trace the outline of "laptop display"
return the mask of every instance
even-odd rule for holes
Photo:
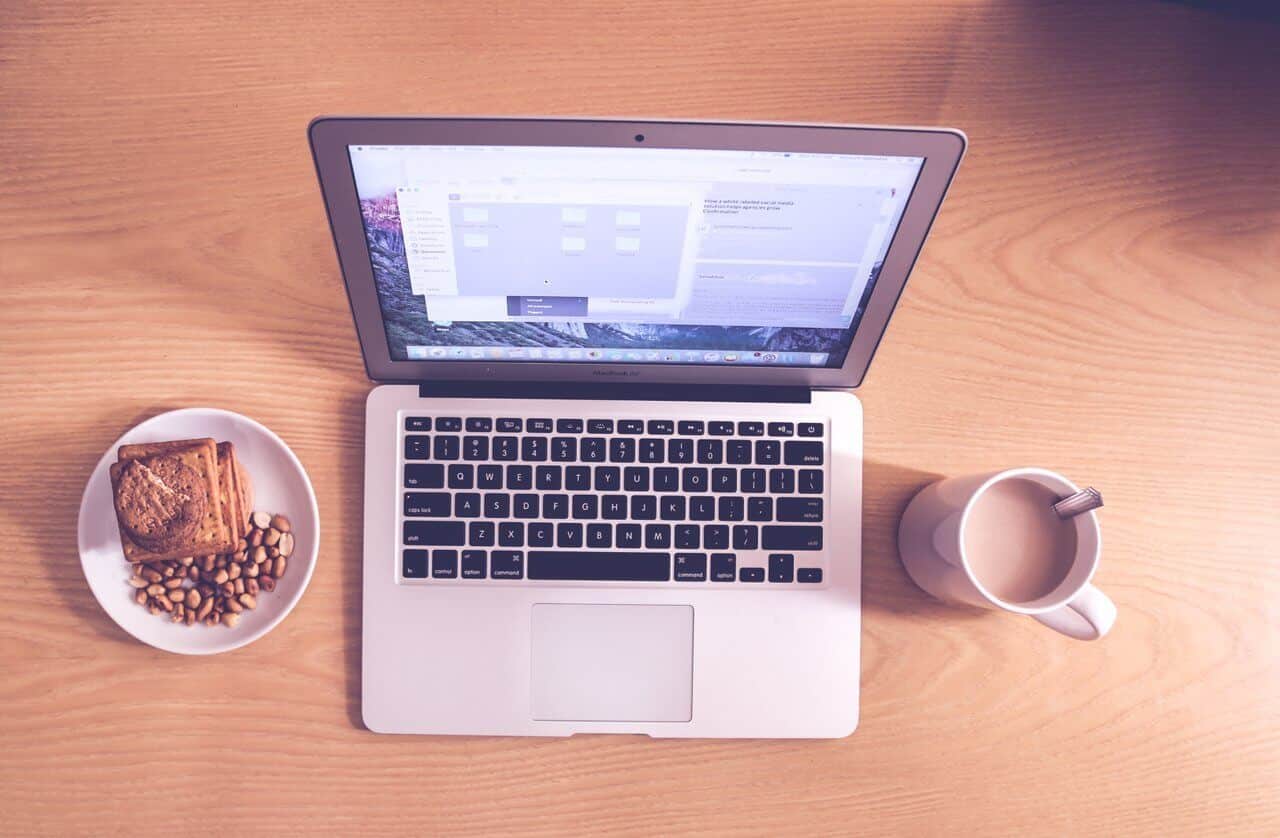
[[[391,359],[399,361],[501,361],[838,367],[842,365],[923,164],[923,157],[691,149],[518,146],[347,146]]]

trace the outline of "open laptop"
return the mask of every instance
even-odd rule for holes
[[[319,118],[310,125],[311,145],[368,372],[380,384],[367,398],[363,566],[363,720],[378,732],[527,735],[609,732],[679,737],[841,737],[852,732],[858,720],[862,412],[850,389],[859,385],[966,146],[958,131],[840,126],[547,119]]]

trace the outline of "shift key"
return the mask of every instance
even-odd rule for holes
[[[465,546],[466,524],[461,521],[416,521],[405,521],[403,525],[403,544],[409,546]]]
[[[762,527],[761,548],[765,550],[785,550],[789,551],[808,550],[821,550],[823,545],[823,528],[819,526],[785,526],[767,525]]]

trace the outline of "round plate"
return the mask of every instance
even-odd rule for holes
[[[78,520],[79,551],[86,580],[102,608],[122,629],[151,646],[179,654],[213,654],[239,648],[261,637],[281,622],[297,603],[311,579],[318,551],[319,517],[315,495],[303,466],[284,442],[266,427],[242,415],[214,408],[189,408],[164,413],[138,424],[118,439],[101,458],[84,489]],[[296,544],[287,572],[273,593],[260,593],[256,609],[244,611],[236,627],[175,624],[165,615],[153,615],[134,601],[134,589],[126,583],[133,573],[123,554],[114,508],[109,471],[120,445],[205,437],[232,443],[253,484],[255,509],[284,514],[291,522]]]

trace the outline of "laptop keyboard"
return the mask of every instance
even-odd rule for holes
[[[825,566],[823,524],[827,511],[827,430],[825,421],[778,421],[570,418],[514,416],[403,416],[400,581],[521,581],[526,580],[733,585],[821,585]]]

